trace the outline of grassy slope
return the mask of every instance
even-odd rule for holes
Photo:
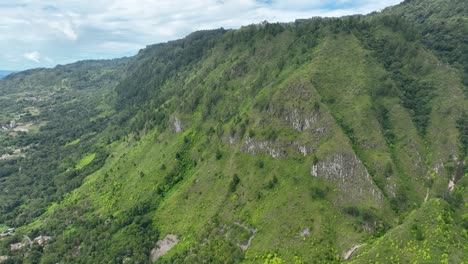
[[[404,223],[391,230],[382,237],[372,241],[371,247],[364,247],[360,249],[353,263],[404,263],[408,262],[427,263],[466,263],[466,253],[468,249],[466,242],[467,230],[454,223],[461,221],[460,216],[453,212],[445,201],[440,199],[431,199],[419,208],[413,211],[407,218]],[[466,213],[466,204],[464,210]]]
[[[347,239],[338,239],[337,245],[331,245],[331,256],[349,247],[353,241],[348,238],[360,239],[363,235],[353,229],[353,223],[343,224],[350,220],[333,206],[333,203],[345,203],[344,191],[353,192],[349,184],[347,190],[332,189],[332,194],[323,201],[314,199],[311,191],[315,188],[326,188],[333,185],[322,179],[311,178],[310,169],[312,163],[310,154],[305,159],[295,154],[297,160],[275,160],[270,157],[264,157],[265,167],[248,172],[245,168],[255,168],[255,162],[243,154],[233,154],[221,159],[227,163],[213,167],[209,166],[202,171],[209,171],[213,176],[201,174],[199,183],[188,182],[187,191],[182,191],[163,203],[156,222],[166,222],[171,224],[167,227],[163,224],[162,233],[174,230],[185,233],[184,229],[191,228],[187,223],[199,222],[201,226],[213,215],[219,214],[226,222],[244,221],[259,229],[252,243],[252,248],[247,254],[247,258],[253,258],[260,253],[276,252],[287,260],[292,261],[294,254],[301,256],[307,261],[326,255],[319,244],[325,237],[324,231],[331,229],[333,234],[325,234],[333,237],[339,234],[347,234]],[[275,111],[274,104],[279,105],[294,101],[294,108],[311,110],[310,100],[318,100],[320,96],[310,83],[310,68],[321,62],[317,60],[298,69],[278,87],[268,88],[273,99],[270,111]],[[329,124],[330,128],[325,138],[321,138],[308,131],[297,133],[289,131],[288,135],[298,139],[315,139],[319,160],[337,153],[353,153],[350,144],[335,124]],[[241,185],[235,195],[219,195],[219,192],[208,192],[205,190],[227,190],[230,178],[235,173],[241,175]],[[276,129],[281,120],[276,120],[274,114],[258,113],[261,120],[268,120],[264,126]],[[277,175],[280,184],[272,191],[263,190],[273,175]],[[298,233],[307,227],[311,228],[314,237],[302,242]],[[324,123],[329,123],[333,119],[323,104],[320,113]],[[373,197],[365,196],[369,201],[361,206],[369,206],[382,207],[381,203]],[[364,200],[348,202],[348,205],[361,205]],[[364,179],[357,179],[363,189],[367,187]],[[299,99],[291,92],[294,88],[297,95],[308,96]],[[198,189],[203,195],[192,198],[192,193],[196,194]],[[217,173],[221,179],[213,181]],[[191,210],[197,214],[187,215]],[[316,252],[310,252],[310,248],[315,248]],[[298,201],[292,204],[287,201]],[[313,115],[305,111],[305,115]],[[184,228],[180,229],[179,222]],[[319,211],[319,215],[312,213]],[[281,135],[277,140],[282,140]],[[367,183],[372,188],[372,183]],[[199,219],[204,216],[205,220]]]

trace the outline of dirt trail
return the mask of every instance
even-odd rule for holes
[[[429,193],[430,189],[428,188],[427,187],[426,197],[425,195],[424,202],[428,202],[427,201],[429,197]]]
[[[359,244],[361,245],[357,245],[352,248],[343,255],[343,256],[345,260],[349,260],[354,252],[359,248],[365,245],[366,244]]]

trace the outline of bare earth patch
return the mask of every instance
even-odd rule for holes
[[[25,157],[25,154],[22,153],[23,150],[27,148],[22,148],[24,149],[15,149],[12,154],[6,154],[0,155],[0,160],[4,160],[13,159],[21,157]]]
[[[154,262],[169,251],[171,249],[179,242],[179,240],[177,236],[172,234],[168,234],[164,239],[158,241],[157,243],[157,247],[151,250],[151,261]]]
[[[300,232],[300,236],[304,238],[306,237],[310,237],[310,228],[308,227],[306,228]]]

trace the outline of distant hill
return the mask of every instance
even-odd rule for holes
[[[8,75],[12,73],[14,73],[14,71],[12,71],[0,70],[0,79],[2,79]]]

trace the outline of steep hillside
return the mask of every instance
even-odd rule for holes
[[[463,80],[465,87],[468,86],[468,42],[466,38],[468,34],[468,26],[466,14],[468,13],[468,7],[463,0],[437,1],[438,0],[407,0],[400,5],[386,9],[384,13],[401,16],[413,24],[419,31],[425,44],[432,49],[434,53],[441,57],[442,62],[447,62],[464,72]]]
[[[466,200],[468,132],[468,106],[463,61],[453,54],[467,52],[456,41],[440,39],[445,30],[431,32],[441,45],[451,46],[450,52],[442,52],[429,38],[419,12],[430,12],[430,23],[437,23],[445,16],[466,26],[466,13],[449,11],[467,9],[463,1],[418,1],[414,0],[372,15],[327,19],[317,18],[285,24],[264,24],[246,26],[238,30],[217,30],[196,32],[181,40],[149,46],[131,58],[113,61],[92,61],[46,70],[34,70],[13,75],[0,82],[0,99],[10,103],[5,120],[27,109],[29,113],[22,122],[44,123],[39,130],[16,135],[9,128],[0,134],[13,152],[2,162],[0,231],[16,227],[0,237],[0,260],[15,263],[272,263],[406,262],[462,263],[468,256],[468,213]],[[44,103],[17,105],[31,96],[42,93]]]

